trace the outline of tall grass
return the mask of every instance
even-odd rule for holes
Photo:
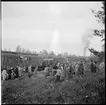
[[[82,77],[84,78],[77,77],[73,77],[75,78],[68,80],[70,81],[66,82],[55,83],[52,87],[51,82],[53,82],[51,78],[47,78],[50,80],[45,79],[42,75],[42,77],[30,78],[25,77],[25,78],[18,80],[13,80],[5,81],[2,85],[2,103],[13,104],[54,104],[66,104],[64,103],[73,104],[101,104],[105,103],[105,76],[103,72],[98,72],[100,73],[93,74],[89,72],[86,72],[85,76]]]

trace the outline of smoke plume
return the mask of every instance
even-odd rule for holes
[[[89,49],[90,42],[93,37],[93,30],[91,29],[87,29],[84,33],[82,37],[82,41],[84,49],[84,56],[86,56],[86,51],[88,47]]]

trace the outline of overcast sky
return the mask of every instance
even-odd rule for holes
[[[38,52],[44,49],[48,51],[52,50],[56,52],[56,53],[61,52],[67,52],[70,54],[83,55],[83,50],[82,37],[88,28],[101,28],[101,26],[96,20],[96,19],[90,9],[90,8],[95,9],[97,10],[101,8],[101,2],[59,2],[54,3],[50,2],[2,2],[2,46],[3,50],[4,48],[8,49],[15,50],[17,45],[19,45],[23,48],[29,49],[31,50],[35,50]],[[90,46],[100,51],[101,49],[101,45],[100,38],[97,37],[92,39]],[[90,54],[88,50],[87,55],[89,55]]]

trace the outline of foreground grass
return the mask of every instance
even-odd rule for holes
[[[52,78],[45,79],[44,76],[39,76],[35,78],[28,78],[26,74],[22,79],[5,81],[2,85],[2,103],[13,104],[53,104],[51,103],[58,104],[62,104],[66,103],[73,104],[101,104],[105,103],[105,76],[103,72],[99,73],[93,74],[89,72],[86,72],[85,76],[83,78],[75,77],[74,78],[69,80],[69,82],[62,82],[58,83],[53,86],[50,85],[50,80],[52,83]]]

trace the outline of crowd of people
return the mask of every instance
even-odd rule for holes
[[[18,66],[14,67],[12,67],[8,66],[3,69],[1,75],[2,73],[1,78],[2,76],[2,80],[6,80],[15,79],[22,77],[24,74],[28,73],[28,76],[31,77],[34,71],[35,71],[37,70],[33,70],[36,68],[31,66],[31,65],[28,67],[23,66],[25,67]]]
[[[85,66],[82,61],[80,62],[73,62],[72,64],[66,63],[58,63],[53,66],[51,65],[45,68],[46,73],[45,77],[47,78],[47,76],[54,76],[55,77],[55,81],[67,80],[68,82],[69,78],[71,78],[75,75],[80,75],[81,77],[84,73],[84,68],[85,70],[84,66]]]
[[[85,61],[79,60],[81,61],[78,61],[70,63],[58,63],[54,65],[55,66],[49,65],[49,66],[45,68],[46,73],[45,78],[47,78],[49,76],[54,76],[55,77],[55,81],[59,81],[64,80],[68,81],[69,79],[75,77],[73,76],[78,76],[83,77],[83,74],[84,76],[86,69],[87,71],[87,66],[89,65],[90,66],[89,70],[93,73],[94,73],[98,72],[101,68],[104,69],[105,67],[105,65],[104,60],[99,66],[99,68],[96,61],[91,60],[90,65]]]
[[[87,65],[86,61],[79,60],[81,61],[78,61],[70,63],[66,62],[67,63],[61,63],[57,62],[56,64],[50,64],[46,66],[44,70],[45,72],[45,78],[49,77],[47,76],[51,76],[55,77],[55,81],[59,81],[64,80],[68,81],[69,79],[70,78],[71,78],[76,75],[79,76],[83,77],[81,76],[83,76],[85,71],[86,71],[86,63]],[[34,67],[31,66],[33,65],[29,65],[29,67],[25,67],[24,65],[24,67],[16,66],[15,68],[11,67],[9,67],[9,66],[3,69],[2,72],[2,80],[6,80],[19,78],[26,73],[27,73],[29,78],[33,75],[37,76],[38,66]],[[92,73],[96,73],[98,71],[97,62],[96,62],[92,60],[91,59],[90,68],[90,69]],[[105,63],[104,61],[100,64],[99,69],[101,69],[102,68],[103,70]]]

